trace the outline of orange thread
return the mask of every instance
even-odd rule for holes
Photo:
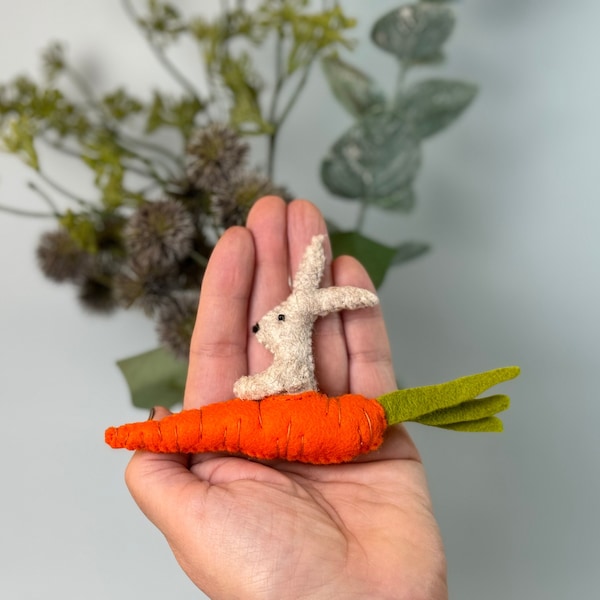
[[[376,400],[352,393],[331,399],[324,394],[312,392],[270,396],[258,402],[235,399],[205,406],[199,409],[185,410],[157,421],[147,421],[106,429],[105,441],[114,448],[142,449],[157,452],[199,453],[204,452],[239,452],[249,457],[263,459],[284,459],[319,464],[347,462],[359,455],[377,449],[383,440],[383,434],[387,425],[383,408]],[[331,401],[337,402],[338,412],[329,410]],[[232,440],[229,431],[237,430],[237,441]]]

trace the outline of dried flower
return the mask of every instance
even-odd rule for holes
[[[171,199],[161,201],[145,203],[131,216],[124,230],[125,245],[133,262],[144,272],[157,271],[166,271],[188,255],[192,249],[193,239],[196,232],[192,217],[180,201]]]
[[[195,323],[199,296],[199,290],[174,293],[169,303],[165,303],[158,311],[157,318],[157,331],[160,342],[176,356],[184,360],[188,359],[191,339]]]
[[[40,268],[47,277],[57,282],[72,281],[77,281],[84,275],[89,267],[90,255],[81,248],[63,228],[57,230],[44,233],[39,242],[36,253]]]
[[[84,279],[80,286],[78,298],[82,305],[87,309],[93,312],[109,314],[118,306],[115,298],[110,280],[106,280],[90,276]]]
[[[234,131],[224,124],[214,123],[204,128],[196,131],[191,137],[187,148],[186,165],[186,173],[191,182],[198,188],[210,190],[226,185],[230,179],[244,164],[249,148]]]
[[[266,195],[282,195],[283,190],[275,185],[269,178],[257,172],[246,172],[236,174],[232,179],[229,185],[217,188],[211,196],[211,209],[219,224],[225,228],[235,225],[243,225],[248,213],[253,204],[260,198]]]
[[[164,304],[169,302],[170,295],[179,287],[178,277],[176,273],[158,273],[141,269],[133,264],[126,264],[114,279],[115,296],[118,303],[125,308],[136,307],[141,308],[147,315],[152,316]]]

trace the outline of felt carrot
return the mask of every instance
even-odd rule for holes
[[[223,452],[261,459],[280,459],[316,464],[330,464],[348,462],[361,455],[376,450],[382,444],[387,427],[407,420],[449,429],[468,431],[502,431],[502,422],[494,415],[508,408],[509,398],[500,394],[476,400],[478,395],[494,385],[516,377],[519,372],[518,367],[507,367],[469,376],[441,384],[395,391],[374,399],[355,394],[332,397],[313,391],[268,396],[258,401],[234,399],[180,412],[160,420],[128,424],[106,429],[105,440],[112,447],[168,453]]]

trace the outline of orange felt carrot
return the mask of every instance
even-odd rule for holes
[[[328,464],[345,462],[376,449],[381,445],[387,424],[382,406],[375,400],[352,394],[332,398],[312,390],[298,394],[269,396],[257,402],[234,399],[180,412],[157,421],[148,421],[109,428],[105,435],[106,442],[113,448],[139,449],[167,453],[227,452],[262,459],[280,459],[318,464]]]
[[[503,395],[475,398],[490,387],[516,377],[519,372],[518,367],[504,367],[435,385],[398,390],[372,400],[356,393],[333,397],[313,391],[291,394],[272,395],[258,401],[234,399],[180,412],[160,420],[128,424],[106,429],[105,440],[111,447],[167,453],[223,452],[261,459],[279,459],[317,464],[330,464],[346,462],[380,447],[387,427],[400,422],[411,421],[433,426],[461,431],[502,431],[502,422],[494,415],[508,408],[509,398]]]

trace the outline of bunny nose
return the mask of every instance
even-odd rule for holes
[[[256,323],[252,328],[252,332],[256,334],[258,332],[260,328],[258,323]]]

